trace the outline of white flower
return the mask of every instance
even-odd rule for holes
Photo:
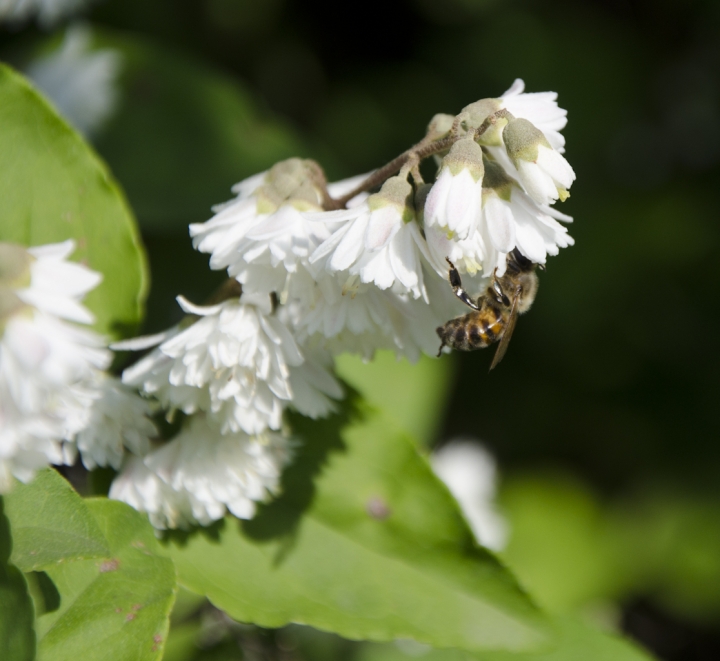
[[[507,154],[516,170],[517,176],[530,196],[539,204],[548,205],[553,203],[558,199],[565,200],[568,195],[568,190],[575,178],[575,173],[567,161],[558,151],[554,150],[541,131],[526,119],[516,119],[509,122],[502,134]]]
[[[379,193],[372,195],[365,201],[350,209],[326,212],[304,214],[306,218],[341,226],[314,251],[309,260],[311,265],[318,264],[331,273],[346,271],[351,275],[357,275],[362,283],[373,283],[381,290],[391,289],[398,294],[410,294],[415,298],[426,296],[423,285],[420,252],[425,246],[412,210],[407,203],[412,194],[412,188],[405,178],[399,176],[388,179]]]
[[[421,351],[429,351],[429,341],[419,343],[415,338],[417,329],[411,331],[409,327],[418,322],[416,308],[429,308],[424,300],[396,294],[388,290],[381,290],[373,284],[361,283],[359,276],[344,272],[332,274],[322,271],[305,291],[305,297],[292,300],[283,308],[288,325],[293,328],[298,342],[303,346],[308,343],[316,343],[335,355],[346,352],[357,353],[369,361],[377,349],[390,349],[412,361],[417,360]],[[419,306],[411,305],[417,302]]]
[[[49,28],[60,20],[80,10],[89,4],[89,0],[0,0],[0,22],[19,22],[27,19],[32,16],[37,16],[41,27]]]
[[[430,257],[430,262],[436,272],[445,278],[448,271],[447,257],[461,273],[473,275],[483,271],[483,265],[485,261],[486,249],[481,233],[477,230],[464,240],[458,240],[449,238],[446,233],[435,226],[425,227],[425,235]]]
[[[536,264],[546,264],[547,255],[557,255],[560,247],[566,247],[574,243],[566,228],[556,221],[572,222],[572,218],[546,206],[537,205],[520,187],[515,181],[506,175],[499,164],[487,160],[485,181],[488,186],[483,188],[483,207],[476,231],[464,240],[452,240],[434,227],[425,227],[425,234],[433,267],[440,274],[448,273],[445,258],[449,259],[461,273],[491,275],[497,270],[497,275],[502,276],[505,271],[508,253],[517,247],[523,255]]]
[[[196,523],[206,525],[224,516],[227,510],[239,518],[249,519],[254,516],[257,502],[263,502],[279,491],[281,472],[291,458],[291,442],[280,434],[267,432],[257,436],[250,436],[242,432],[222,434],[214,421],[198,414],[192,418],[184,429],[173,440],[147,455],[143,460],[131,459],[113,483],[109,495],[149,514],[151,522],[157,529],[184,527]]]
[[[110,49],[94,50],[90,48],[91,33],[86,27],[75,27],[69,28],[62,44],[55,50],[31,63],[25,73],[53,103],[61,115],[81,133],[91,135],[101,128],[115,109],[118,95],[117,82],[121,61],[120,53]]]
[[[86,394],[87,406],[84,410],[84,419],[79,432],[75,435],[74,440],[86,468],[91,470],[98,466],[110,466],[119,471],[126,449],[138,456],[145,456],[150,451],[150,438],[156,436],[157,430],[149,418],[152,413],[150,403],[122,384],[118,379],[102,375],[95,387]]]
[[[477,228],[482,202],[482,183],[484,171],[482,149],[470,136],[454,143],[448,154],[444,159],[437,179],[430,191],[425,202],[424,223],[426,227],[437,226],[447,233],[449,238],[464,240]]]
[[[179,302],[185,311],[201,318],[185,328],[179,328],[154,351],[123,373],[123,382],[157,398],[164,407],[181,410],[188,414],[203,411],[213,412],[220,421],[223,433],[234,432],[258,433],[268,428],[277,429],[281,427],[283,410],[288,406],[293,406],[306,415],[327,414],[333,407],[328,397],[339,398],[343,392],[320,361],[309,365],[289,330],[277,317],[270,315],[270,297],[244,294],[241,300],[228,300],[216,306],[204,307],[192,305],[180,297]],[[304,391],[296,396],[294,385]]]
[[[73,446],[66,443],[81,429],[88,385],[95,380],[99,371],[108,367],[111,356],[99,334],[67,322],[93,323],[93,316],[81,303],[83,297],[100,282],[101,275],[83,266],[66,260],[74,248],[74,241],[26,249],[12,244],[0,244],[0,389],[0,492],[9,489],[11,474],[23,481],[30,480],[37,469],[49,463],[71,463],[74,458]]]
[[[297,158],[277,165],[270,171],[256,175],[236,185],[232,190],[239,194],[236,199],[215,207],[216,215],[206,223],[189,225],[195,248],[201,252],[211,253],[210,266],[216,270],[227,268],[229,276],[238,279],[246,293],[264,293],[277,292],[284,301],[297,273],[307,268],[309,255],[324,241],[329,238],[334,228],[333,224],[311,219],[300,211],[321,211],[320,191],[306,185],[299,185],[303,180],[302,162]],[[364,176],[328,185],[330,196],[339,196],[353,189]],[[282,169],[287,163],[292,175],[295,188],[286,185],[287,173]]]
[[[557,103],[557,92],[524,93],[525,85],[523,79],[516,79],[512,85],[500,98],[501,106],[509,111],[514,117],[528,120],[535,126],[542,131],[552,147],[560,153],[564,152],[565,137],[559,132],[567,125],[567,111],[559,107]]]
[[[431,456],[431,464],[435,473],[446,485],[457,501],[479,543],[495,551],[501,551],[507,543],[508,527],[503,517],[498,513],[494,504],[496,489],[496,464],[491,454],[476,442],[457,440],[444,446]]]

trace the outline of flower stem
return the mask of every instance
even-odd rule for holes
[[[412,159],[416,159],[417,164],[428,157],[448,150],[459,139],[465,136],[459,128],[463,115],[459,115],[460,121],[455,122],[449,134],[444,137],[437,139],[432,135],[427,135],[421,141],[369,175],[364,181],[348,193],[339,198],[331,198],[329,195],[325,196],[324,206],[327,210],[342,209],[352,198],[361,193],[377,187],[390,177],[398,173],[405,164]],[[505,109],[501,109],[486,118],[482,124],[474,130],[474,138],[478,138],[501,118],[513,119],[513,116]]]

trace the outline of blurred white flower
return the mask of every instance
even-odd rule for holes
[[[118,97],[117,80],[121,65],[121,53],[111,49],[91,50],[91,33],[86,27],[75,26],[68,29],[62,44],[54,51],[34,61],[28,66],[26,74],[52,102],[60,114],[81,133],[89,137],[102,128],[115,109]]]
[[[51,27],[62,19],[84,9],[86,5],[90,4],[90,0],[0,0],[0,22],[8,22],[15,23],[24,21],[33,16],[37,16],[39,24],[45,28]]]
[[[494,502],[496,491],[496,463],[492,455],[478,443],[470,440],[455,440],[443,446],[431,456],[431,464],[434,472],[446,485],[457,501],[477,540],[481,544],[495,551],[500,551],[506,546],[508,535],[508,525],[504,518],[497,512]]]
[[[248,519],[254,516],[257,502],[263,502],[279,491],[281,472],[292,457],[290,440],[280,434],[267,432],[252,437],[242,432],[222,434],[214,420],[202,415],[195,415],[174,439],[141,459],[132,458],[113,482],[109,496],[127,503],[136,509],[148,513],[151,523],[157,528],[184,528],[196,523],[206,525],[223,517],[227,511],[240,518]]]
[[[205,307],[192,305],[181,297],[177,299],[186,312],[200,318],[185,327],[179,327],[151,353],[123,372],[123,382],[157,398],[164,407],[191,414],[200,411],[212,412],[220,422],[222,433],[242,431],[252,434],[281,427],[283,410],[290,405],[309,416],[326,415],[334,408],[329,398],[340,398],[342,389],[330,374],[327,364],[318,359],[311,364],[304,356],[288,328],[271,311],[270,296],[243,294],[242,299],[227,300],[218,305]],[[114,347],[121,348],[128,345],[120,343]],[[301,389],[302,393],[295,394],[295,389]]]
[[[86,388],[109,363],[111,356],[100,335],[68,322],[93,323],[93,316],[81,303],[84,296],[100,282],[101,275],[81,265],[67,261],[75,246],[73,241],[26,249],[12,244],[0,244],[0,389],[0,492],[10,488],[10,474],[23,481],[30,480],[37,469],[50,463],[72,463],[73,449],[62,442],[68,440],[81,429],[86,399]]]

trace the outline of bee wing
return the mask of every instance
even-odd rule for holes
[[[518,315],[518,304],[522,288],[517,286],[513,300],[509,318],[490,367],[490,370],[494,369],[504,357],[515,327]]]

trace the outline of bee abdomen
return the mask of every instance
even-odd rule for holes
[[[501,314],[492,307],[478,312],[473,312],[461,317],[451,320],[436,330],[443,343],[457,350],[467,351],[484,348],[496,342],[501,336],[503,327]]]

